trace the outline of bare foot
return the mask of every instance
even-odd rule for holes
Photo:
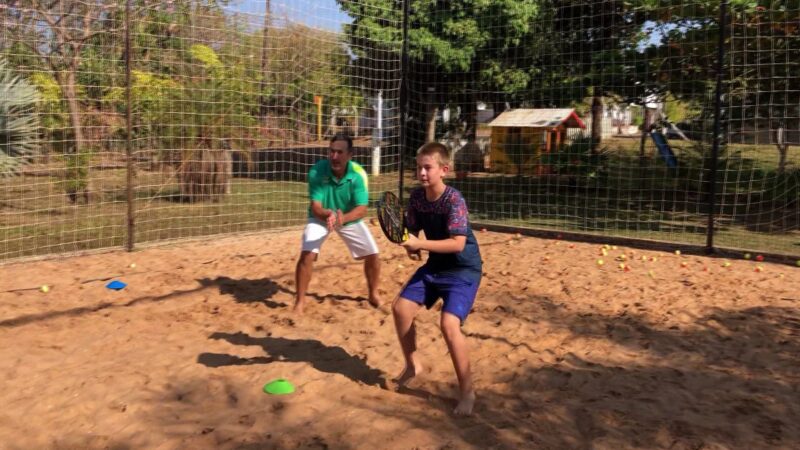
[[[293,308],[293,314],[297,315],[298,316],[302,316],[304,312],[305,301],[301,301],[303,302],[297,301],[299,302],[296,302]]]
[[[472,391],[467,394],[462,394],[461,398],[458,404],[454,410],[454,414],[461,416],[466,416],[471,414],[476,400],[476,396],[474,391]]]
[[[397,385],[401,387],[405,387],[411,379],[422,373],[422,366],[418,363],[414,365],[407,365],[401,374],[397,377],[394,380]]]
[[[368,299],[369,304],[375,308],[379,308],[380,307],[382,303],[381,299],[377,296],[370,296]]]

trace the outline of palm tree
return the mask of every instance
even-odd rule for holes
[[[0,177],[6,177],[18,174],[23,166],[32,161],[33,157],[39,153],[39,125],[38,118],[34,112],[34,107],[39,98],[36,89],[25,80],[14,74],[8,66],[6,60],[0,59]]]

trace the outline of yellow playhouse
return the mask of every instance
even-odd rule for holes
[[[559,151],[563,146],[568,128],[587,128],[574,109],[514,109],[503,112],[488,124],[491,129],[491,167],[493,172],[542,175],[550,173],[549,167],[541,163],[541,155]]]

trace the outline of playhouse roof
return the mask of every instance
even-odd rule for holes
[[[580,128],[585,129],[586,127],[582,120],[577,116],[574,109],[567,109],[514,109],[503,112],[487,125],[491,127],[513,127],[536,128],[551,128],[563,125],[569,128]]]

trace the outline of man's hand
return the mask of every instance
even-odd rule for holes
[[[329,210],[329,213],[326,219],[326,223],[329,231],[332,231],[341,227],[344,225],[344,214],[340,209],[335,211],[333,210]]]
[[[335,230],[337,228],[339,216],[335,211],[329,209],[329,213],[326,219],[326,222],[328,230],[331,231]]]
[[[340,227],[344,226],[345,221],[344,220],[344,214],[340,208],[336,213],[337,217],[337,228]]]

